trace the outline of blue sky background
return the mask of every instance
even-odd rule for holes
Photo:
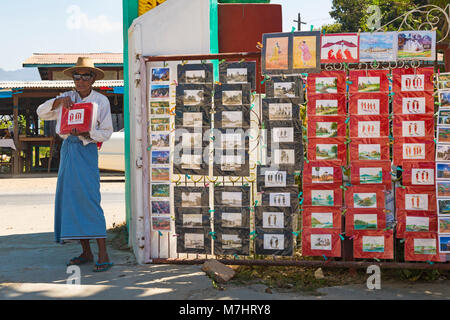
[[[14,70],[22,68],[22,63],[34,53],[65,53],[122,52],[122,0],[65,0],[11,1],[1,0],[0,5],[0,29],[3,30],[2,37],[2,50],[0,50],[0,68],[7,70]],[[289,0],[272,0],[271,3],[283,4],[283,31],[291,31],[292,27],[298,25],[292,21],[296,19],[299,11],[302,15],[302,20],[307,21],[302,30],[310,30],[310,24],[316,27],[333,22],[329,15],[331,8],[331,0],[315,0],[311,1]]]

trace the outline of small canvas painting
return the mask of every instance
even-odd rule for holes
[[[312,228],[333,228],[333,213],[329,212],[324,213],[320,212],[314,212],[312,213],[311,214],[311,224]]]
[[[376,167],[371,167],[369,168],[360,168],[359,176],[360,178],[360,183],[363,184],[379,184],[383,183],[382,168]]]
[[[357,230],[376,230],[377,228],[377,214],[354,214],[354,229]]]
[[[236,234],[222,234],[222,249],[227,249],[229,250],[234,249],[238,249],[242,248],[242,239]]]
[[[359,36],[356,34],[331,34],[327,35],[321,35],[321,62],[324,63],[339,63],[337,62],[355,63],[359,62]]]
[[[439,197],[450,197],[450,181],[437,181],[436,185],[437,195]]]
[[[312,206],[333,206],[334,204],[334,191],[332,190],[311,190],[311,202]]]
[[[282,212],[263,212],[263,228],[274,228],[283,229],[284,227],[284,213]]]
[[[295,163],[295,150],[293,149],[275,149],[274,152],[274,163],[280,165],[294,165]]]
[[[428,232],[429,230],[429,219],[430,218],[426,217],[406,216],[406,225],[405,230],[408,232]]]
[[[437,206],[438,204],[438,215],[450,215],[450,199],[439,199],[436,201],[438,201]]]
[[[237,227],[241,227],[242,225],[242,213],[238,212],[222,212],[221,220],[222,222],[222,227],[231,228]]]
[[[152,225],[152,230],[154,231],[158,231],[167,232],[171,230],[170,223],[171,225],[171,220],[170,216],[153,216],[151,217]]]
[[[417,59],[420,60],[435,60],[436,32],[434,31],[404,31],[402,32],[398,32],[398,59],[407,60]]]
[[[333,183],[334,181],[334,168],[332,167],[312,167],[311,178],[312,176],[312,183]]]
[[[337,93],[337,78],[335,77],[317,77],[315,80],[316,93]]]
[[[377,198],[376,193],[354,193],[353,196],[354,203],[354,208],[377,208]]]
[[[313,36],[294,36],[293,41],[293,69],[309,69],[317,67],[316,55],[318,54],[316,51],[316,42],[321,40],[319,37]]]
[[[227,192],[223,191],[221,197],[222,195],[222,201],[221,205],[225,206],[236,207],[242,207],[242,192]]]
[[[269,106],[269,120],[272,121],[287,121],[292,120],[292,104],[290,103],[270,103]]]
[[[225,105],[242,105],[242,91],[234,91],[228,90],[230,91],[222,91],[222,104]]]
[[[439,236],[439,252],[442,253],[450,253],[450,236]]]
[[[169,85],[152,85],[151,88],[151,98],[159,99],[160,98],[165,98],[163,99],[169,98]]]
[[[226,79],[227,83],[233,84],[234,83],[239,84],[243,84],[248,82],[247,77],[247,68],[231,68],[227,69],[227,74]]]
[[[278,193],[274,192],[269,194],[269,204],[270,206],[279,207],[286,207],[290,206],[290,193]]]
[[[201,207],[202,205],[202,193],[200,192],[184,192],[184,190],[181,194],[181,206],[184,207]]]
[[[380,90],[380,77],[358,77],[358,92],[379,92]]]
[[[450,161],[450,145],[448,145],[438,144],[436,147],[436,161]]]
[[[437,252],[436,243],[436,239],[427,239],[415,238],[414,241],[414,254],[422,254],[427,255],[436,254]]]
[[[365,138],[376,138],[380,137],[380,121],[358,121],[358,137]]]
[[[330,115],[338,115],[338,100],[316,100],[316,115],[321,115],[325,116]]]
[[[426,108],[426,101],[425,97],[403,97],[402,100],[402,113],[405,114],[425,114]]]
[[[264,249],[269,250],[284,250],[284,235],[282,234],[264,234]]]
[[[368,32],[363,32],[365,33],[360,33],[360,61],[372,62],[375,61],[396,61],[397,55],[397,36],[396,32],[376,32],[372,33]]]
[[[286,186],[286,171],[265,171],[265,186],[268,187],[281,187]]]
[[[411,143],[404,143],[403,146],[403,159],[408,160],[414,160],[425,159],[425,144],[421,143],[417,144]]]
[[[185,249],[203,249],[204,247],[204,235],[201,233],[185,233],[184,242]]]
[[[424,137],[425,135],[425,122],[423,121],[403,121],[402,124],[402,136],[405,137]]]
[[[403,74],[405,75],[401,75],[401,91],[410,92],[419,91],[423,91],[425,87],[425,78],[424,74]]]
[[[274,82],[274,97],[277,98],[295,98],[296,95],[295,90],[295,82]]]
[[[338,145],[336,144],[317,144],[316,147],[316,160],[336,160],[338,159],[337,155],[338,151]]]
[[[151,81],[154,82],[169,82],[170,80],[170,68],[152,68],[151,71],[152,76],[151,77]]]
[[[450,108],[450,90],[446,90],[448,91],[439,91],[439,96],[440,108]]]
[[[358,147],[358,156],[359,160],[380,160],[381,158],[381,146],[378,144],[359,144]]]
[[[437,163],[436,168],[436,175],[437,179],[450,179],[450,162],[449,164],[445,163]]]
[[[428,210],[428,194],[405,194],[405,209],[408,210]]]
[[[243,115],[242,111],[223,111],[222,114],[222,127],[225,128],[231,128],[242,127],[243,121]]]
[[[189,227],[191,228],[202,227],[203,223],[202,222],[202,218],[203,220],[202,214],[183,214],[182,218],[183,222],[183,227]]]
[[[272,141],[276,143],[285,143],[294,142],[294,128],[292,127],[275,127],[277,128],[273,128],[271,133],[272,137]]]
[[[311,249],[314,250],[326,250],[331,251],[332,249],[332,235],[330,234],[311,234],[310,237],[311,245]]]
[[[411,183],[414,185],[434,185],[434,169],[424,169],[412,168],[411,173]]]
[[[272,38],[267,38],[265,46],[265,68],[268,70],[289,70],[289,64],[288,57],[289,59],[288,49],[289,37],[274,37]]]
[[[200,105],[202,101],[203,97],[203,90],[185,90],[184,93],[183,102],[184,100],[184,105],[191,106],[193,106]]]
[[[380,114],[380,100],[378,99],[358,99],[357,105],[358,111],[358,115],[376,115]]]
[[[338,126],[337,122],[316,122],[316,136],[322,138],[337,137],[338,133]]]
[[[185,75],[186,83],[189,84],[205,84],[206,82],[206,74],[205,70],[186,70]]]
[[[202,127],[203,123],[203,116],[202,112],[184,112],[183,115],[183,126],[186,127]]]
[[[384,252],[385,240],[386,239],[382,236],[363,236],[362,243],[363,251],[366,252]]]
[[[450,127],[446,127],[438,126],[437,129],[438,143],[450,143]]]

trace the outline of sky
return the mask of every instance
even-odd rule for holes
[[[122,40],[122,0],[69,0],[9,1],[1,0],[0,5],[0,30],[2,30],[2,50],[0,50],[0,68],[9,71],[22,68],[22,63],[34,53],[83,53],[106,52],[122,52],[123,48]],[[272,0],[271,3],[283,5],[283,31],[291,31],[293,26],[297,26],[296,19],[300,11],[302,20],[308,22],[301,30],[310,30],[310,24],[316,27],[333,22],[329,15],[331,8],[331,0]],[[185,0],[169,0],[173,1],[187,1]]]

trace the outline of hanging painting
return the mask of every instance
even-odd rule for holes
[[[360,57],[360,61],[364,62],[383,61],[396,61],[397,57],[397,32],[364,32],[360,34],[360,46],[359,51]]]
[[[355,63],[359,62],[359,38],[358,34],[349,33],[347,34],[329,34],[321,36],[321,63]]]
[[[405,60],[420,60],[431,61],[435,60],[436,50],[436,31],[403,31],[398,33],[398,59]]]

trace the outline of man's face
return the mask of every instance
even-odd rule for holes
[[[80,74],[81,78],[82,79],[75,79],[75,77],[73,77],[73,78],[75,85],[77,91],[90,91],[95,80],[95,74],[89,69],[82,69],[78,69],[73,75],[79,76]]]

